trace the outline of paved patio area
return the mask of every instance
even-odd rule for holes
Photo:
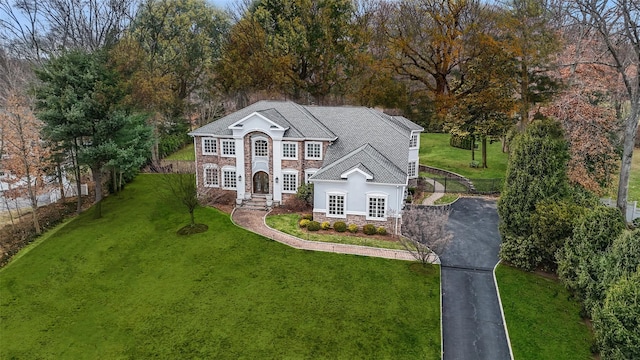
[[[286,245],[299,249],[337,253],[393,259],[409,261],[417,261],[408,251],[387,249],[363,246],[322,242],[304,240],[268,227],[265,222],[265,218],[268,212],[259,210],[236,208],[231,215],[232,220],[236,225]],[[438,257],[432,253],[431,263],[439,263]]]

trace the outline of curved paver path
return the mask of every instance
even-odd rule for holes
[[[232,221],[237,225],[258,234],[279,242],[298,249],[367,256],[412,261],[416,260],[408,251],[377,248],[364,246],[321,242],[304,240],[268,227],[264,221],[264,219],[268,213],[264,211],[239,208],[235,208],[231,215]],[[439,259],[434,254],[430,262],[439,263]]]
[[[448,226],[455,236],[441,256],[442,325],[443,353],[443,360],[475,360],[484,359],[491,360],[512,359],[499,300],[495,285],[493,270],[499,259],[498,254],[501,241],[498,229],[498,217],[495,200],[487,200],[479,198],[461,198],[452,205]]]
[[[435,201],[443,197],[445,192],[445,190],[444,185],[430,178],[423,178],[424,180],[433,184],[434,186],[434,190],[433,194],[426,198],[422,200],[422,205],[433,205]]]

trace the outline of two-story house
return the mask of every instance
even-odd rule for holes
[[[423,128],[403,117],[387,115],[380,111],[364,107],[342,107],[304,106],[288,101],[260,101],[189,133],[195,141],[197,184],[200,191],[212,187],[235,192],[238,205],[255,196],[264,196],[269,203],[282,204],[295,195],[300,184],[306,182],[314,183],[314,219],[318,221],[343,221],[360,225],[368,223],[386,227],[392,233],[399,232],[401,211],[407,186],[418,178],[418,161],[419,135]]]

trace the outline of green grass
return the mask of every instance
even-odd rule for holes
[[[196,221],[210,226],[206,233],[179,237],[175,232],[188,222],[188,214],[162,196],[154,175],[141,175],[119,195],[106,198],[103,205],[104,217],[95,221],[90,210],[62,226],[0,271],[0,358],[102,359],[275,358],[363,358],[436,359],[440,357],[439,298],[439,274],[436,266],[423,267],[415,263],[374,258],[297,250],[235,227],[227,215],[214,209],[200,208],[196,210]]]
[[[358,245],[392,249],[405,249],[400,243],[381,240],[373,238],[368,238],[360,232],[358,236],[341,235],[325,234],[322,230],[315,232],[309,231],[302,229],[298,226],[299,218],[299,214],[283,214],[267,216],[266,221],[267,225],[282,232],[307,240],[345,244]],[[391,229],[386,230],[391,231]]]
[[[503,265],[499,265],[496,274],[507,325],[515,359],[522,360],[530,359],[534,360],[593,359],[590,349],[592,342],[591,332],[579,316],[580,308],[579,303],[569,299],[569,295],[560,282]]]
[[[635,149],[633,154],[632,163],[629,182],[628,195],[628,201],[640,201],[640,149]]]
[[[444,196],[438,199],[434,202],[434,205],[440,205],[449,204],[455,201],[459,198],[459,195],[457,194],[444,194]]]
[[[500,142],[495,142],[492,144],[487,143],[487,169],[475,168],[471,168],[469,165],[471,161],[471,151],[452,147],[449,144],[450,134],[422,133],[420,141],[419,160],[420,164],[431,166],[455,172],[470,179],[483,179],[504,178],[506,172],[508,156],[502,152],[502,146]],[[481,153],[480,148],[476,151],[476,160],[481,161]]]
[[[180,150],[166,157],[166,160],[176,160],[195,161],[195,157],[194,146],[193,144],[189,144]]]

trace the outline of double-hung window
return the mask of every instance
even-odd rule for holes
[[[223,170],[223,188],[228,189],[235,189],[237,185],[236,173],[235,169],[227,169]]]
[[[345,210],[346,198],[345,194],[327,194],[327,216],[332,217],[345,217]]]
[[[298,173],[296,172],[283,172],[282,176],[283,178],[283,186],[282,191],[288,193],[293,193],[297,192],[298,182]]]
[[[236,152],[235,151],[235,141],[233,140],[221,140],[222,155],[225,156],[235,156]]]
[[[205,155],[216,155],[217,153],[217,139],[215,138],[203,138],[202,141],[202,154]]]
[[[322,160],[322,143],[320,142],[306,142],[305,153],[305,158],[307,159]]]
[[[386,216],[386,196],[374,195],[367,197],[367,219],[378,220],[384,220]]]
[[[418,145],[418,134],[415,134],[415,133],[411,135],[409,146],[411,148],[416,148]]]
[[[297,143],[293,142],[283,142],[282,145],[282,158],[285,159],[297,159]]]
[[[204,167],[204,186],[207,187],[218,187],[219,185],[219,174],[218,169],[215,165],[211,164],[205,164]]]
[[[413,161],[408,163],[408,167],[407,174],[409,178],[412,178],[417,177],[417,162],[416,162]]]

